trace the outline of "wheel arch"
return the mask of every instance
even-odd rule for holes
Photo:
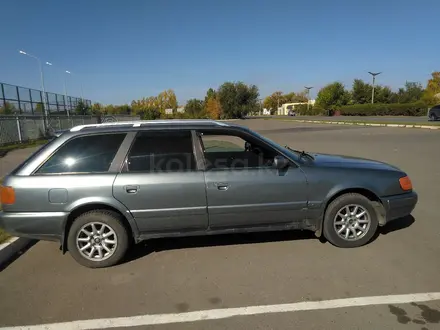
[[[124,226],[131,239],[136,242],[139,236],[139,232],[136,224],[134,219],[128,211],[118,208],[113,205],[100,201],[98,202],[92,202],[76,205],[70,212],[64,223],[62,232],[61,241],[61,249],[64,254],[67,250],[67,240],[68,234],[73,223],[76,218],[82,214],[90,211],[97,210],[105,210],[114,212],[118,214],[121,218]]]
[[[382,202],[377,193],[376,193],[371,189],[363,187],[354,187],[350,188],[343,188],[332,193],[329,196],[325,202],[322,214],[318,222],[318,227],[315,233],[317,237],[322,237],[322,231],[325,214],[329,205],[337,198],[343,195],[351,193],[356,193],[362,195],[368,199],[373,202],[373,207],[375,208],[378,219],[379,225],[383,226],[386,222],[386,212],[385,207]]]

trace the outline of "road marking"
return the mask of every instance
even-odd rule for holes
[[[341,308],[362,306],[392,304],[402,304],[414,302],[425,302],[429,301],[440,300],[440,292],[426,293],[362,297],[317,301],[310,301],[285,304],[254,306],[234,308],[217,309],[196,311],[192,312],[168,314],[150,314],[137,316],[101,319],[84,320],[68,322],[37,325],[0,328],[0,330],[53,330],[57,329],[70,330],[103,329],[107,328],[145,326],[153,325],[179,323],[211,320],[229,318],[237,316],[244,316],[264,314],[292,312]]]

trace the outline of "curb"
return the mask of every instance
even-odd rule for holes
[[[291,120],[285,119],[281,121],[308,123],[328,124],[349,125],[368,126],[383,127],[387,127],[410,128],[417,128],[437,130],[440,129],[440,125],[438,126],[424,125],[404,124],[400,124],[390,123],[391,124],[376,123],[352,122],[348,121],[329,121],[307,120]]]
[[[35,241],[31,239],[25,238],[12,237],[4,243],[0,244],[0,270],[1,270],[10,263],[27,250]]]

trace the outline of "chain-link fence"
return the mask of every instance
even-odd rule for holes
[[[34,115],[18,115],[14,116],[11,115],[7,116],[0,116],[0,145],[19,143],[39,139],[45,136],[44,116]],[[114,116],[51,116],[47,117],[47,124],[49,129],[55,131],[69,129],[78,125],[93,124],[112,121],[132,121],[139,120],[139,116],[125,116],[118,115]]]
[[[47,114],[65,114],[74,112],[81,98],[80,98],[47,92],[45,94],[41,91],[3,83],[0,83],[0,115],[21,114],[43,114],[44,109],[48,109]],[[84,99],[84,103],[91,107],[91,101]]]

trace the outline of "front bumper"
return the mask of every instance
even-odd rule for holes
[[[4,212],[0,211],[0,227],[13,236],[30,238],[33,239],[58,241],[62,238],[63,227],[69,213],[61,212],[35,212],[31,213],[19,212],[15,213],[9,212]]]
[[[418,201],[418,196],[416,192],[412,191],[412,192],[399,195],[391,196],[386,197],[382,199],[382,204],[384,205],[386,213],[386,222],[388,222],[397,219],[402,218],[411,214],[415,207]]]

